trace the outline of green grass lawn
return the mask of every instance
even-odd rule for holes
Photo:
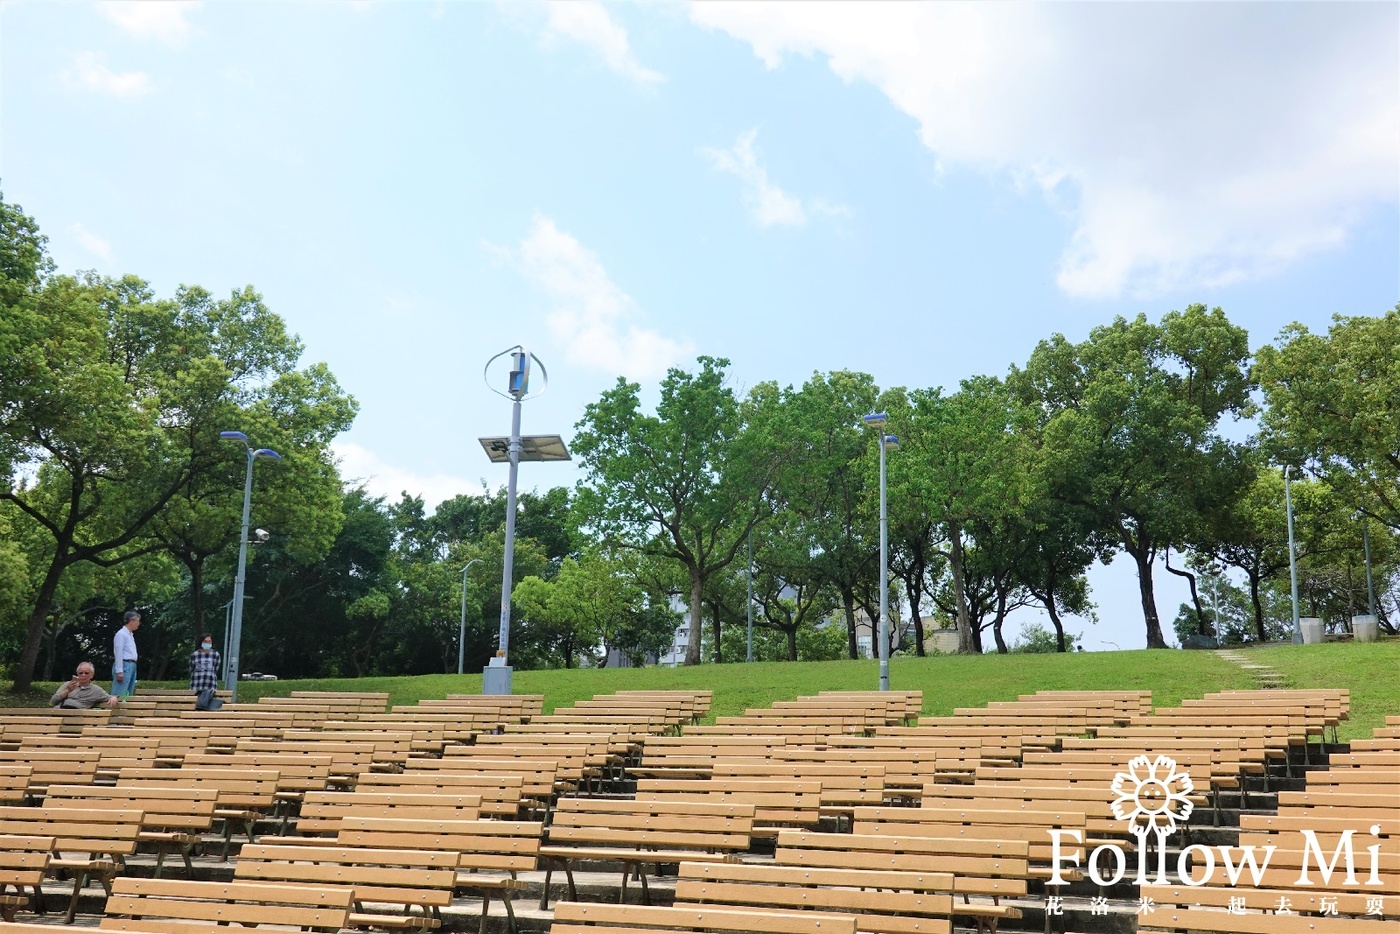
[[[1209,652],[1161,651],[1124,651],[1051,655],[900,657],[891,661],[891,687],[923,690],[925,714],[949,714],[957,707],[974,707],[1040,690],[1150,689],[1156,706],[1176,706],[1181,700],[1220,690],[1250,688],[1256,685],[1249,673]],[[878,687],[878,667],[874,661],[843,662],[726,664],[683,668],[517,671],[514,676],[515,692],[544,694],[546,711],[598,694],[627,689],[713,689],[715,715],[726,715],[823,690],[868,690]],[[1284,672],[1289,687],[1349,687],[1352,698],[1351,720],[1340,729],[1341,739],[1367,735],[1388,716],[1400,714],[1400,639],[1369,645],[1282,646],[1251,650],[1249,656]],[[305,690],[388,691],[394,704],[407,704],[452,693],[479,693],[482,677],[478,674],[242,683],[239,689],[241,701]],[[0,698],[0,703],[43,703],[56,685],[36,685],[36,693],[26,698]]]

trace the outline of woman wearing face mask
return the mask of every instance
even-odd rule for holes
[[[207,633],[201,636],[198,648],[189,656],[190,686],[193,693],[198,694],[206,690],[216,690],[221,666],[220,653],[214,650],[211,635]]]

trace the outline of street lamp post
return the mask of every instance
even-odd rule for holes
[[[1298,600],[1298,587],[1293,513],[1291,503],[1291,488],[1290,475],[1291,467],[1285,466],[1284,474],[1289,556],[1293,634],[1292,640],[1294,644],[1301,644],[1302,638],[1300,623]]]
[[[753,650],[753,566],[752,531],[750,530],[747,539],[747,648],[746,661],[751,663],[754,659]]]
[[[464,674],[464,651],[467,605],[467,588],[468,578],[467,574],[471,566],[484,560],[477,558],[469,561],[462,569],[462,586],[461,617],[459,631],[459,653],[457,674]]]
[[[522,346],[518,345],[489,358],[483,371],[484,380],[492,362],[509,354],[512,362],[505,393],[487,385],[492,391],[512,401],[512,417],[511,434],[507,437],[491,437],[478,439],[492,462],[509,464],[508,487],[498,646],[498,650],[483,672],[483,693],[488,694],[511,694],[512,669],[508,665],[512,579],[517,499],[518,466],[521,461],[569,461],[569,455],[562,438],[557,435],[521,436],[521,403],[544,393],[544,389],[529,397],[531,361],[538,364],[547,389],[548,375],[541,361]]]
[[[877,428],[880,432],[879,486],[880,516],[880,568],[879,593],[880,615],[878,629],[879,687],[881,691],[889,691],[889,632],[888,601],[888,533],[886,483],[886,447],[898,447],[898,438],[884,433],[887,416],[882,412],[865,415],[863,420],[867,426]]]
[[[246,573],[246,566],[252,485],[252,473],[254,461],[258,459],[280,461],[282,457],[276,452],[268,448],[254,449],[248,444],[247,436],[241,431],[222,431],[219,439],[239,441],[244,447],[246,454],[246,468],[238,563],[234,586],[232,614],[229,635],[229,647],[225,683],[230,692],[230,702],[236,702],[239,676],[239,659]]]
[[[1377,614],[1376,610],[1375,595],[1372,572],[1372,563],[1368,527],[1368,517],[1363,514],[1362,519],[1364,555],[1365,561],[1368,601],[1368,612],[1374,619]]]

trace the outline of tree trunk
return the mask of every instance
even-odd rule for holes
[[[786,634],[787,639],[788,657],[789,661],[798,661],[798,655],[796,633],[796,626],[787,629]]]
[[[848,632],[848,650],[850,659],[854,660],[859,658],[856,629],[854,593],[851,589],[847,588],[842,590],[842,597]]]
[[[60,556],[67,551],[69,543],[60,541],[56,545],[54,556],[37,593],[34,607],[26,624],[26,640],[17,667],[13,688],[15,693],[26,692],[31,686],[39,652],[42,642],[46,624],[65,567]]]
[[[997,594],[997,604],[993,626],[993,634],[998,654],[1009,654],[1009,650],[1004,640],[1003,629],[1006,613],[1006,598],[1004,589],[999,587]]]
[[[971,654],[980,651],[973,634],[965,598],[964,555],[960,526],[955,523],[950,525],[950,571],[953,578],[956,622],[959,635],[959,654]]]
[[[1155,602],[1152,573],[1152,561],[1154,554],[1151,548],[1138,547],[1129,551],[1135,562],[1138,572],[1140,594],[1145,623],[1147,648],[1167,648],[1162,631]]]
[[[721,610],[719,601],[712,602],[712,622],[714,649],[714,662],[718,664],[722,663],[721,622]]]
[[[1256,569],[1247,570],[1249,580],[1251,601],[1253,609],[1256,633],[1260,643],[1267,643],[1267,634],[1263,614],[1262,600],[1260,594],[1260,575]]]
[[[690,596],[688,609],[689,623],[689,641],[687,646],[685,662],[687,666],[698,665],[701,661],[701,643],[704,579],[698,567],[692,566],[690,570]]]
[[[203,568],[204,558],[201,557],[185,562],[191,576],[191,587],[193,636],[196,641],[204,634],[205,607],[203,589]]]
[[[1187,579],[1197,619],[1197,632],[1204,637],[1210,635],[1210,627],[1205,616],[1198,592],[1196,575],[1182,569],[1172,568],[1170,564],[1170,547],[1165,551],[1165,567],[1170,573]]]
[[[920,612],[921,582],[923,575],[923,565],[921,561],[912,566],[908,577],[901,577],[905,584],[910,606],[911,618],[914,630],[916,655],[921,658],[925,656],[924,640],[925,636],[922,617]]]
[[[1046,603],[1046,608],[1056,634],[1057,652],[1064,654],[1067,650],[1065,633],[1062,621],[1054,604],[1053,591],[1052,596]]]

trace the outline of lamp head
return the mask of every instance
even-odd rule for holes
[[[887,435],[883,439],[886,447],[892,449],[898,448],[900,443],[896,435]]]
[[[281,456],[273,450],[264,448],[265,449],[259,449],[253,452],[255,458],[270,460],[276,462],[280,462]]]
[[[247,435],[240,431],[221,431],[219,435],[221,440],[237,440],[247,443]]]
[[[517,399],[521,398],[527,394],[530,374],[530,364],[531,358],[529,352],[522,346],[511,354],[511,369],[508,380],[508,392]]]
[[[867,427],[881,428],[886,424],[887,416],[883,411],[864,415],[863,421]]]

